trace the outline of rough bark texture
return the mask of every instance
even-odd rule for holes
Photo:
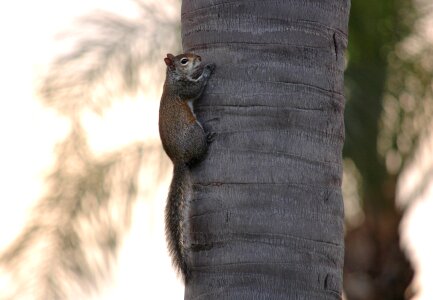
[[[217,134],[205,160],[192,170],[194,196],[190,205],[188,263],[193,271],[185,290],[185,299],[340,299],[342,290],[342,272],[344,251],[343,232],[343,208],[341,192],[342,164],[341,154],[344,138],[343,110],[344,106],[343,87],[344,53],[347,42],[349,0],[275,0],[239,1],[217,0],[184,0],[182,7],[182,35],[184,51],[198,53],[208,62],[216,63],[217,67],[200,102],[196,106],[196,114],[206,129]]]

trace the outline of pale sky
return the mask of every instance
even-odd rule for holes
[[[35,94],[35,88],[39,83],[40,76],[46,69],[50,60],[65,47],[55,39],[56,34],[71,27],[76,17],[84,15],[95,9],[108,10],[132,17],[137,12],[132,2],[117,0],[113,1],[83,0],[68,1],[64,0],[42,0],[40,1],[12,1],[3,3],[0,13],[0,35],[1,39],[0,58],[0,95],[3,105],[0,111],[0,135],[3,139],[0,155],[0,182],[2,182],[2,200],[0,204],[0,249],[5,247],[20,231],[32,206],[44,193],[43,178],[49,171],[54,159],[54,146],[67,134],[69,126],[67,121],[41,105]],[[89,298],[93,300],[146,299],[183,299],[183,287],[172,270],[166,248],[163,230],[163,213],[169,177],[155,193],[155,201],[138,201],[134,211],[134,217],[130,232],[125,238],[123,247],[118,258],[118,267],[113,276],[113,280],[108,283],[101,295]],[[90,114],[86,115],[83,120],[89,135],[90,146],[96,153],[107,152],[135,141],[142,141],[149,137],[157,138],[157,118],[158,102],[139,99],[135,101],[123,101],[113,106],[102,119]],[[144,113],[155,118],[147,118],[146,126],[143,120]],[[138,127],[137,123],[143,124],[143,128]],[[159,100],[154,94],[149,96]]]

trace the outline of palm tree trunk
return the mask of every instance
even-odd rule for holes
[[[184,0],[182,7],[182,35],[184,51],[199,53],[206,61],[216,63],[217,68],[202,99],[196,106],[196,112],[206,129],[217,134],[205,161],[193,169],[194,197],[190,205],[188,262],[192,269],[191,280],[186,284],[185,299],[340,299],[342,291],[342,272],[344,251],[343,232],[343,208],[341,192],[342,164],[341,154],[344,138],[343,110],[344,106],[343,86],[344,54],[347,42],[348,13],[350,4],[348,0],[248,1],[204,0]]]

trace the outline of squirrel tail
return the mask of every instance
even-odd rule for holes
[[[190,189],[190,184],[188,176],[188,170],[186,164],[175,164],[173,174],[173,178],[170,187],[165,212],[165,231],[168,245],[168,249],[172,258],[173,265],[180,273],[185,283],[189,276],[189,271],[186,264],[184,251],[185,247],[184,243],[185,239],[184,235],[184,231],[187,207],[186,207]]]

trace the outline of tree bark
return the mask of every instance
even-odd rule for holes
[[[199,53],[206,62],[214,62],[217,67],[202,98],[196,105],[196,113],[206,130],[217,133],[205,160],[193,169],[194,197],[189,205],[190,211],[187,259],[192,271],[191,278],[185,286],[185,299],[340,299],[342,291],[342,274],[344,250],[343,233],[343,204],[341,195],[344,97],[343,91],[344,54],[347,43],[347,27],[350,2],[346,0],[273,0],[239,1],[217,0],[184,0],[182,6],[182,37],[184,51]]]

